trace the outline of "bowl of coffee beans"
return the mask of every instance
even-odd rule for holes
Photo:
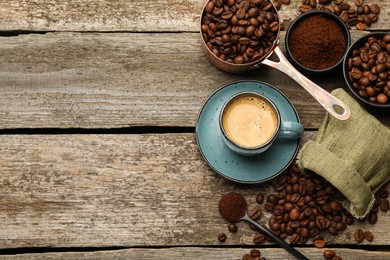
[[[390,107],[390,32],[373,32],[360,38],[353,43],[349,49],[344,59],[343,66],[344,77],[347,84],[351,91],[362,103],[376,107]]]
[[[309,75],[326,73],[335,69],[342,63],[344,56],[351,42],[349,30],[343,21],[336,15],[327,11],[321,10],[313,10],[302,14],[293,21],[287,30],[285,39],[286,51],[291,63],[301,72]]]
[[[271,54],[278,42],[278,37],[280,29],[280,25],[277,10],[270,0],[255,0],[251,1],[243,0],[208,0],[202,10],[200,25],[201,43],[206,56],[213,65],[222,70],[231,73],[241,73],[249,71],[255,65],[261,62]]]

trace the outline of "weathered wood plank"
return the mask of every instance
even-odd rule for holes
[[[195,259],[203,260],[212,259],[241,259],[244,254],[248,254],[252,248],[231,248],[183,247],[185,248],[151,249],[146,248],[134,249],[129,249],[110,251],[84,252],[70,252],[48,253],[29,254],[9,255],[0,256],[0,260],[5,260],[26,259],[30,260],[43,259],[43,260],[50,259],[92,259],[96,260],[105,259],[116,259],[120,260],[135,259]],[[323,259],[323,251],[327,249],[333,250],[336,254],[344,259],[364,259],[387,260],[390,258],[390,252],[382,251],[368,251],[357,249],[331,248],[318,249],[308,248],[298,248],[304,255],[310,259]],[[261,255],[271,260],[278,259],[282,260],[295,259],[284,250],[276,248],[260,248]]]
[[[200,14],[206,0],[143,0],[131,1],[121,0],[117,1],[101,0],[73,1],[65,0],[19,1],[10,1],[2,0],[0,7],[0,31],[13,31],[17,30],[40,31],[153,31],[168,32],[177,31],[193,32],[198,31]],[[375,0],[370,2],[379,4],[382,9],[377,23],[373,23],[369,30],[387,29],[390,21],[390,3],[385,0]],[[292,0],[290,5],[283,6],[279,13],[281,19],[287,25],[300,14],[298,7],[300,6],[302,1],[296,0]],[[349,0],[345,2],[353,3],[353,0]]]
[[[234,80],[245,79],[261,80],[277,87],[287,95],[296,107],[303,123],[308,128],[318,128],[325,111],[303,88],[281,72],[263,66],[259,69],[245,75],[231,75],[218,70],[207,61],[200,47],[200,41],[198,33],[180,34],[126,34],[49,33],[44,35],[22,35],[15,37],[0,37],[0,128],[114,128],[143,125],[172,126],[193,126],[202,105],[210,94],[220,86]],[[328,91],[338,87],[346,87],[341,72],[335,76],[312,79]],[[390,118],[382,113],[383,121],[390,125]],[[284,33],[282,33],[280,46],[284,51]],[[354,40],[364,32],[352,32]]]
[[[256,185],[240,185],[226,180],[212,171],[200,156],[193,134],[161,134],[159,135],[0,135],[0,142],[0,240],[0,248],[43,247],[105,247],[162,246],[253,245],[252,239],[255,232],[250,229],[246,223],[238,223],[239,231],[234,234],[227,232],[227,222],[219,216],[218,205],[219,197],[228,192],[235,191],[244,195],[250,206],[256,205],[255,198],[260,191],[267,195],[271,190],[270,184]],[[353,238],[353,232],[358,227],[372,231],[375,237],[374,241],[370,243],[366,241],[360,245],[390,245],[389,235],[390,229],[388,213],[379,212],[379,220],[375,226],[358,222],[335,238],[324,235],[329,245],[357,245]],[[225,232],[229,235],[224,245],[217,241],[218,232]],[[306,132],[304,139],[314,138],[315,132]],[[259,222],[265,223],[269,217],[267,212]]]

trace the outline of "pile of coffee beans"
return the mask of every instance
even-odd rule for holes
[[[271,51],[278,34],[279,28],[279,24],[278,17],[272,4],[267,0],[209,0],[205,6],[201,21],[201,30],[203,38],[207,46],[212,53],[224,61],[231,63],[240,64],[252,62],[260,59]]]
[[[385,104],[389,102],[390,92],[390,34],[387,34],[380,38],[369,37],[365,43],[360,47],[352,51],[352,55],[348,59],[348,73],[350,82],[352,86],[358,93],[362,97],[374,103]]]
[[[378,20],[378,16],[380,12],[380,7],[377,3],[372,3],[368,4],[363,0],[345,1],[347,0],[302,0],[302,3],[299,7],[300,12],[303,13],[313,10],[325,10],[335,14],[339,16],[346,24],[350,28],[355,25],[358,30],[363,30],[370,26]],[[289,4],[291,0],[275,0],[274,5],[278,8],[280,8],[282,4]]]
[[[340,232],[346,229],[347,225],[343,220],[343,208],[339,201],[344,199],[341,193],[336,190],[331,184],[319,176],[312,173],[301,173],[295,164],[287,173],[277,178],[274,188],[276,193],[268,195],[264,206],[266,210],[273,214],[268,223],[270,228],[273,233],[283,239],[289,237],[290,244],[306,243],[309,238],[312,238],[315,246],[321,248],[325,246],[325,241],[321,234],[325,232],[335,236]]]
[[[324,248],[326,244],[325,236],[336,236],[347,228],[355,223],[355,218],[347,211],[342,206],[339,201],[343,201],[345,197],[325,179],[312,172],[301,173],[297,165],[293,164],[283,174],[276,178],[272,185],[274,192],[267,196],[261,193],[257,194],[256,200],[257,205],[250,207],[248,214],[253,220],[257,221],[264,215],[262,209],[272,214],[268,221],[268,226],[262,225],[280,238],[288,241],[292,244],[305,244],[310,238],[316,248]],[[365,218],[357,221],[364,223],[366,221],[372,225],[377,223],[379,209],[383,212],[389,212],[389,191],[382,189],[375,194],[375,202],[373,207]],[[368,230],[357,229],[354,233],[355,242],[360,243],[365,240],[369,242],[373,241],[374,235]],[[255,226],[250,225],[250,228],[255,231],[253,238],[253,243],[257,245],[262,244],[266,241],[273,241],[258,230]],[[331,250],[324,250],[324,257],[327,259],[343,259]],[[227,227],[229,232],[236,233],[238,230],[237,225],[230,223]],[[224,242],[227,235],[222,236]],[[326,258],[332,256],[332,258]]]

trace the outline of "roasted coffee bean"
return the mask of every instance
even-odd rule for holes
[[[342,231],[346,229],[347,227],[347,225],[343,222],[337,222],[336,225],[336,229],[340,231]]]
[[[359,228],[360,229],[356,229],[354,233],[354,239],[359,243],[363,241],[364,239],[364,234],[363,230]]]
[[[325,241],[321,239],[318,239],[313,242],[314,246],[318,248],[322,248],[325,247]]]
[[[332,250],[325,250],[323,254],[324,258],[327,259],[334,259],[332,258],[336,256],[336,253]]]
[[[249,210],[248,214],[251,219],[256,221],[257,220],[259,219],[262,214],[262,210],[261,207],[256,205],[257,206],[255,206],[250,210]]]
[[[370,7],[372,13],[377,14],[379,14],[380,10],[380,8],[378,4],[372,4]]]
[[[299,217],[301,213],[298,208],[294,208],[290,211],[289,216],[290,220],[293,221],[298,220]]]
[[[389,210],[389,201],[387,199],[381,198],[380,201],[380,207],[381,211],[386,212]]]
[[[266,202],[264,206],[265,210],[269,212],[272,212],[273,211],[275,207],[273,203],[269,202]]]
[[[268,196],[267,197],[267,202],[269,202],[275,205],[278,203],[278,197],[277,199],[276,195],[272,194]]]
[[[365,231],[364,233],[364,237],[367,241],[372,242],[374,238],[373,234],[369,231]]]
[[[294,233],[290,238],[290,244],[298,244],[300,241],[300,235],[296,233]]]
[[[256,198],[256,202],[260,204],[262,204],[264,200],[264,195],[262,194],[258,194]]]
[[[371,212],[369,213],[367,219],[368,217],[368,222],[372,225],[376,224],[378,217],[377,218],[377,213],[375,212]]]
[[[259,249],[252,249],[250,252],[250,255],[254,258],[262,256],[261,255],[261,253]]]
[[[222,232],[218,234],[218,239],[220,242],[224,242],[226,239],[226,234]]]
[[[380,189],[382,190],[378,190],[380,191],[377,193],[379,197],[384,198],[388,198],[389,196],[389,191],[384,189]],[[389,40],[390,42],[390,34],[388,38]]]
[[[308,12],[312,10],[312,7],[309,5],[303,5],[299,6],[299,8],[300,12],[304,13]]]
[[[228,230],[233,233],[237,232],[238,228],[236,224],[232,223],[228,224]]]
[[[255,234],[253,238],[253,242],[256,244],[261,244],[265,242],[265,236],[261,233],[259,232]]]
[[[316,223],[317,228],[321,230],[325,230],[329,227],[330,223],[330,222],[326,217],[319,215],[321,216],[317,216],[315,221]]]
[[[338,232],[338,229],[337,228],[333,226],[329,226],[327,230],[331,235],[336,236],[337,236]]]

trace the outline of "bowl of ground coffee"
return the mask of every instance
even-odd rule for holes
[[[354,42],[348,50],[343,63],[344,78],[350,90],[362,103],[375,107],[390,107],[390,32],[373,32],[361,37]]]
[[[346,25],[338,16],[326,11],[320,10],[316,10],[304,13],[294,20],[289,27],[287,31],[285,40],[286,50],[292,64],[302,73],[311,75],[316,74],[322,74],[333,70],[341,64],[344,56],[350,44],[350,34]]]

